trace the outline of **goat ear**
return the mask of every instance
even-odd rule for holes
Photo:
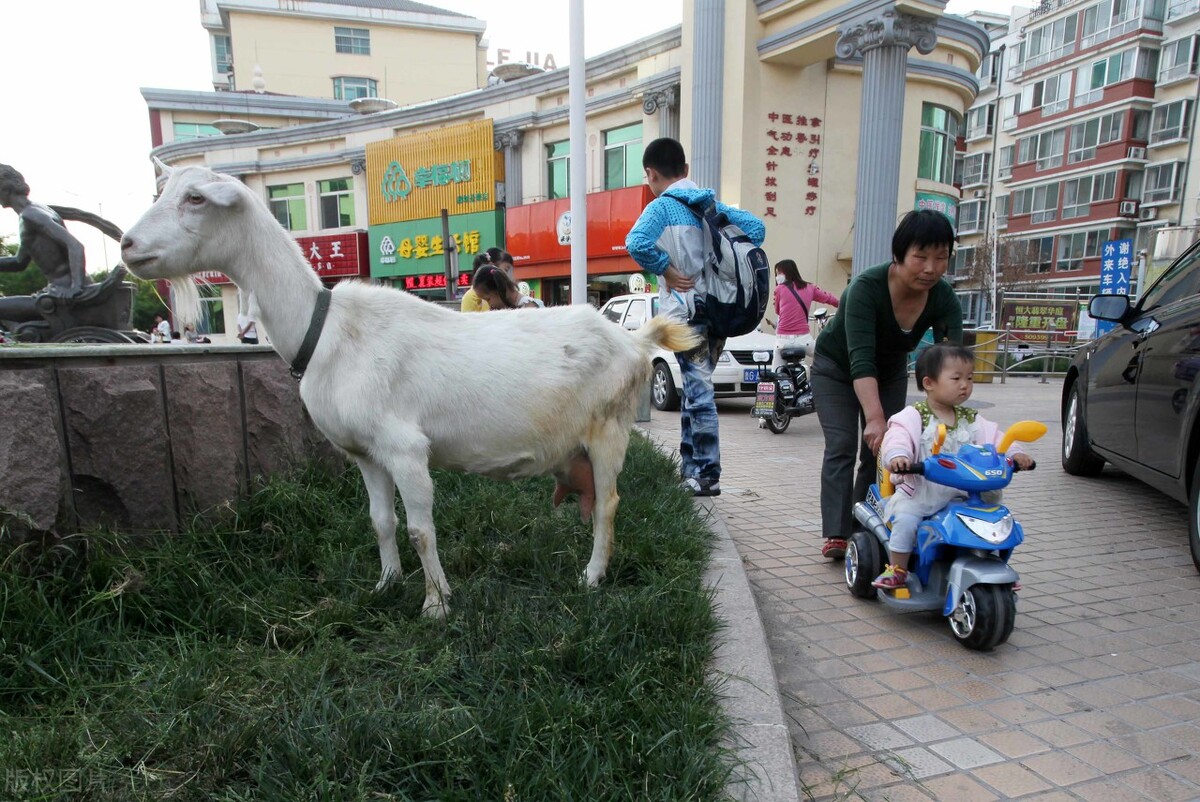
[[[227,181],[218,181],[208,183],[196,189],[212,204],[221,207],[233,207],[242,200],[242,196],[236,183]]]
[[[152,157],[152,162],[156,168],[156,172],[165,179],[169,179],[173,169],[156,157]]]

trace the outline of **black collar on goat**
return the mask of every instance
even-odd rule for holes
[[[308,329],[298,352],[291,366],[290,374],[298,381],[303,377],[320,337],[331,301],[332,293],[328,288],[322,288],[317,298]]]

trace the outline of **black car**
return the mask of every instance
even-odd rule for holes
[[[1116,323],[1114,330],[1083,347],[1070,365],[1064,384],[1062,400],[1062,465],[1068,473],[1085,477],[1098,474],[1106,461],[1168,495],[1189,505],[1189,543],[1193,560],[1200,571],[1200,460],[1200,264],[1200,242],[1181,255],[1135,304],[1126,295],[1097,295],[1088,304],[1091,317]]]

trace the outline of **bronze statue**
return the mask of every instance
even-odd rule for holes
[[[19,216],[19,249],[16,256],[0,257],[0,272],[19,272],[34,262],[47,279],[47,287],[31,296],[0,297],[0,321],[13,328],[19,340],[37,342],[131,342],[130,338],[118,331],[130,328],[133,286],[122,281],[127,271],[120,265],[100,284],[93,283],[87,274],[84,247],[65,227],[64,219],[86,222],[119,241],[122,233],[117,226],[95,215],[67,207],[54,207],[32,202],[29,198],[30,189],[20,172],[8,165],[0,164],[0,206],[13,209]]]

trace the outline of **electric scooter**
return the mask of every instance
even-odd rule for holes
[[[785,363],[776,370],[770,369],[771,355],[770,351],[754,351],[753,358],[758,365],[758,381],[755,403],[751,410],[752,416],[758,418],[760,428],[765,428],[776,434],[783,433],[789,426],[792,418],[809,414],[815,411],[815,405],[807,371],[802,363],[807,350],[802,346],[781,349],[780,357]]]
[[[1024,530],[1004,505],[985,502],[981,494],[1005,488],[1019,469],[1004,455],[1014,441],[1031,442],[1043,437],[1048,427],[1036,421],[1019,421],[1008,428],[998,449],[990,445],[963,445],[955,455],[939,454],[946,427],[940,426],[933,456],[910,467],[909,473],[923,474],[925,480],[966,491],[968,498],[953,500],[918,526],[916,546],[910,558],[906,587],[886,590],[873,587],[872,582],[884,567],[890,531],[884,520],[884,503],[894,490],[887,469],[880,465],[880,481],[869,488],[867,500],[854,505],[854,516],[864,528],[851,537],[845,557],[845,581],[853,596],[877,599],[888,606],[905,612],[938,610],[948,619],[954,637],[967,648],[986,652],[1007,641],[1013,629],[1019,576],[1007,563],[1016,547],[1024,541]]]

